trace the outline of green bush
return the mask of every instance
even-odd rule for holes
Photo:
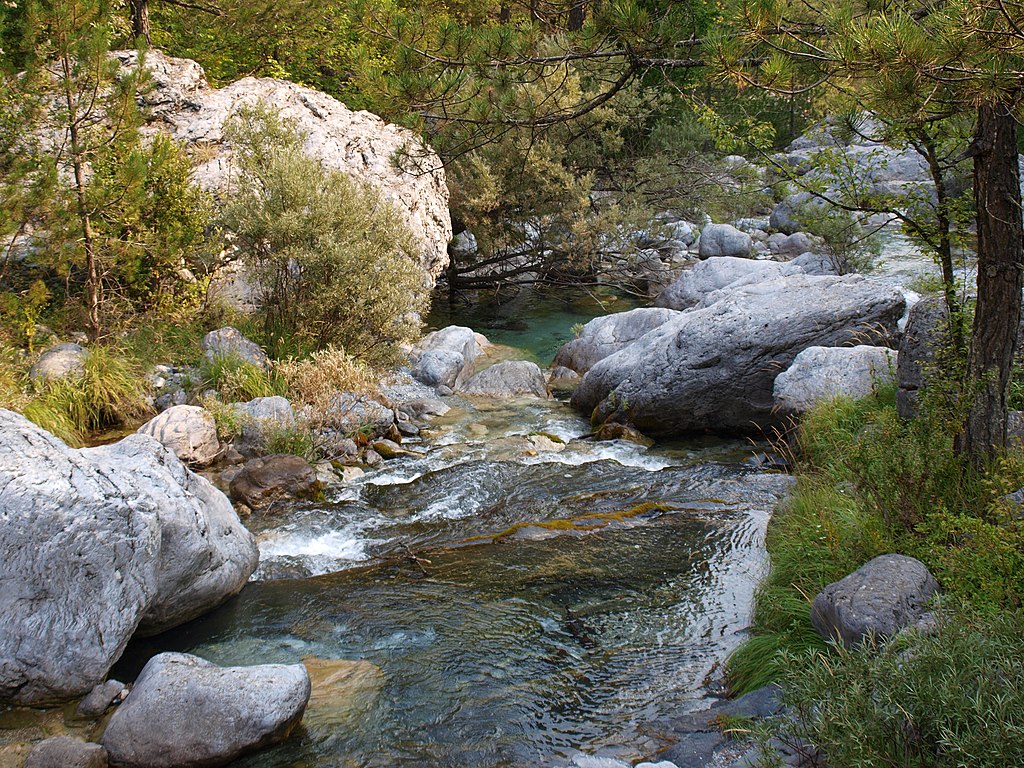
[[[329,169],[303,152],[301,137],[292,126],[264,108],[241,111],[227,131],[238,148],[242,178],[236,194],[225,210],[224,225],[237,236],[234,241],[253,274],[258,290],[258,308],[269,342],[278,337],[302,339],[309,348],[322,349],[333,343],[340,344],[353,356],[373,362],[389,361],[397,354],[398,345],[415,339],[427,295],[424,275],[418,265],[413,237],[396,210],[377,190]]]
[[[830,768],[873,768],[877,766],[904,766],[908,768],[1005,768],[1024,764],[1024,613],[964,614],[949,616],[935,635],[895,641],[881,648],[867,644],[856,650],[835,648],[828,654],[784,654],[785,681],[784,700],[793,707],[796,726],[788,726],[790,735],[820,748],[826,754]]]

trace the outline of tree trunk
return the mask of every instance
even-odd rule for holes
[[[569,32],[578,31],[582,29],[586,18],[586,7],[585,0],[575,0],[569,10],[568,19],[568,28]]]
[[[141,39],[144,40],[147,46],[151,44],[151,35],[149,15],[149,0],[130,0],[131,20],[134,39],[137,45]]]
[[[969,410],[961,433],[956,439],[956,450],[978,466],[1006,443],[1007,404],[1006,399],[1021,313],[1024,260],[1024,225],[1022,219],[1016,124],[1012,111],[1003,104],[985,104],[980,107],[973,149],[974,180],[978,238],[977,301],[970,345],[966,390],[970,399]]]

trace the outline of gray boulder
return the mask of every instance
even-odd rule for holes
[[[832,257],[822,253],[809,251],[799,255],[787,262],[794,267],[798,267],[803,270],[805,274],[820,276],[825,275],[835,275],[839,274]]]
[[[30,369],[30,377],[34,382],[55,381],[64,378],[79,378],[85,374],[85,362],[88,356],[88,350],[76,343],[61,343],[47,349]]]
[[[929,373],[938,367],[943,346],[950,340],[949,315],[944,299],[940,296],[931,296],[918,301],[910,310],[906,327],[900,341],[897,371],[898,387],[896,405],[900,418],[909,419],[915,415],[920,390],[926,385]]]
[[[66,736],[56,736],[44,740],[34,747],[25,760],[24,768],[108,768],[108,752],[101,745]]]
[[[622,349],[675,316],[676,312],[666,308],[641,308],[596,318],[588,322],[577,337],[561,347],[555,357],[553,365],[569,369],[580,374],[584,373],[600,360]]]
[[[149,436],[133,435],[113,445],[74,450],[17,414],[0,409],[0,616],[0,701],[30,705],[61,701],[84,695],[103,679],[134,633],[161,631],[196,617],[239,591],[257,565],[258,553],[253,537],[240,523],[226,497],[204,479],[187,470],[173,454]]]
[[[76,716],[90,718],[97,718],[103,715],[126,690],[125,684],[112,678],[94,687],[79,704],[76,709]]]
[[[811,621],[817,631],[828,640],[838,639],[847,647],[857,646],[870,636],[884,639],[915,623],[927,611],[928,603],[938,591],[938,584],[923,563],[911,557],[893,554],[887,554],[876,557],[850,575],[829,585],[814,598],[811,610]]]
[[[901,317],[905,299],[897,290],[867,281],[862,276],[814,277],[799,274],[712,292],[694,309],[682,313],[591,368],[575,391],[571,403],[598,421],[628,421],[648,435],[671,435],[697,431],[746,432],[778,424],[780,416],[773,411],[773,386],[776,375],[788,367],[799,352],[810,346],[834,346],[872,339],[884,343],[895,336],[897,320]]]
[[[388,406],[368,396],[347,392],[339,394],[334,398],[326,415],[336,430],[347,435],[357,432],[364,431],[372,435],[379,435],[388,432],[395,421],[395,411]]]
[[[248,339],[233,327],[229,326],[205,334],[201,344],[206,359],[212,361],[218,358],[234,358],[250,364],[263,370],[270,370],[270,360],[262,348],[257,344]]]
[[[504,398],[522,396],[532,396],[544,398],[548,396],[544,374],[536,364],[528,361],[504,361],[491,366],[476,374],[462,386],[461,391],[466,394],[482,396]]]
[[[897,351],[888,348],[860,345],[853,347],[809,347],[800,352],[789,367],[775,378],[774,395],[776,408],[783,413],[798,414],[806,412],[818,403],[841,395],[855,399],[866,397],[879,386],[895,382]]]
[[[300,721],[311,693],[309,676],[303,665],[263,665],[247,667],[219,667],[195,656],[178,653],[161,653],[147,663],[126,700],[114,713],[101,739],[110,756],[112,764],[126,768],[193,768],[224,765],[244,754],[284,740]]]
[[[235,441],[236,448],[242,453],[248,455],[262,448],[273,432],[291,428],[295,426],[295,416],[290,400],[281,396],[258,397],[247,402],[235,402],[231,407],[242,422],[241,433]]]
[[[458,326],[451,326],[430,333],[417,343],[410,354],[413,375],[418,381],[431,386],[445,386],[455,390],[472,372],[474,363],[482,351],[477,335],[470,328]]]
[[[744,282],[760,282],[791,274],[799,274],[802,268],[790,264],[731,257],[720,257],[696,263],[692,268],[685,270],[677,280],[665,289],[655,302],[656,306],[677,310],[686,310],[702,302],[706,296],[715,291]]]
[[[205,466],[213,462],[219,454],[220,446],[215,419],[203,407],[187,405],[177,405],[169,408],[139,428],[137,432],[154,438],[171,451],[183,462],[199,467]]]
[[[767,242],[768,247],[773,256],[780,257],[794,257],[814,249],[817,245],[808,234],[803,232],[798,232],[788,235],[779,232],[769,236]]]
[[[701,232],[698,247],[698,254],[701,259],[724,256],[741,257],[748,257],[752,254],[753,242],[750,235],[728,224],[708,224]]]
[[[824,216],[828,209],[828,205],[808,192],[799,192],[788,196],[781,201],[773,208],[769,220],[770,228],[786,235],[791,235],[806,229],[807,225]]]
[[[265,506],[283,498],[308,498],[316,495],[320,488],[320,483],[315,469],[302,457],[286,454],[273,454],[267,456],[250,460],[230,482],[230,493],[232,498],[254,509]]]

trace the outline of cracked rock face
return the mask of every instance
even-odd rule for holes
[[[449,196],[444,170],[437,155],[411,131],[385,122],[368,111],[353,111],[331,96],[290,82],[269,78],[245,78],[217,90],[208,85],[202,67],[192,60],[171,58],[153,49],[146,54],[146,66],[151,74],[153,88],[142,99],[149,112],[149,130],[161,130],[180,142],[193,157],[203,159],[194,172],[194,178],[205,189],[216,194],[228,191],[233,183],[232,149],[223,136],[224,123],[241,107],[263,103],[278,110],[283,118],[294,121],[306,138],[306,151],[329,167],[379,188],[384,198],[395,204],[420,245],[420,262],[427,276],[432,283],[448,264],[447,245],[453,234],[448,207]],[[120,51],[113,54],[124,67],[135,67],[138,55],[135,51]]]
[[[0,702],[34,705],[65,700],[85,694],[104,678],[134,633],[156,633],[199,616],[239,591],[257,565],[258,553],[253,536],[241,525],[228,499],[204,479],[187,470],[175,456],[151,437],[135,434],[113,445],[75,450],[14,412],[0,409],[0,616]]]

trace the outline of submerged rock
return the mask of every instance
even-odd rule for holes
[[[800,414],[809,410],[817,403],[840,396],[856,399],[866,397],[880,386],[894,383],[897,360],[897,351],[888,348],[860,345],[853,347],[809,347],[798,354],[789,368],[777,376],[774,385],[775,407],[782,413]]]
[[[927,610],[929,602],[938,591],[938,584],[925,565],[916,559],[902,555],[888,554],[876,557],[850,575],[825,587],[814,599],[811,610],[811,621],[817,631],[827,640],[839,639],[844,646],[857,646],[870,636],[882,639],[890,638],[903,629],[914,624]]]
[[[531,396],[544,398],[548,396],[544,374],[536,364],[528,361],[504,361],[491,366],[476,374],[461,387],[460,391],[466,394],[502,398],[522,396]]]
[[[205,466],[213,462],[220,454],[220,444],[215,420],[212,415],[202,407],[187,405],[177,405],[169,408],[139,428],[137,432],[154,438],[171,451],[183,462],[199,467]]]
[[[0,701],[32,705],[66,700],[86,694],[103,679],[135,632],[159,632],[196,617],[239,591],[257,565],[258,553],[253,536],[241,525],[228,499],[206,480],[189,471],[172,453],[150,437],[136,434],[108,446],[74,450],[17,414],[0,409],[0,616]]]
[[[309,674],[301,664],[240,667],[220,667],[195,656],[178,653],[163,653],[152,658],[146,665],[125,701],[114,713],[101,739],[114,765],[130,768],[181,768],[222,766],[244,754],[284,740],[301,719],[311,693]]]
[[[895,337],[897,321],[903,313],[904,298],[897,290],[872,283],[859,276],[818,277],[797,275],[713,291],[694,309],[683,312],[630,345],[597,363],[584,377],[572,398],[572,404],[598,421],[627,421],[649,435],[668,435],[699,431],[748,432],[778,424],[780,416],[774,412],[773,385],[777,374],[789,366],[798,353],[810,346],[837,346],[871,339],[884,343]]]

